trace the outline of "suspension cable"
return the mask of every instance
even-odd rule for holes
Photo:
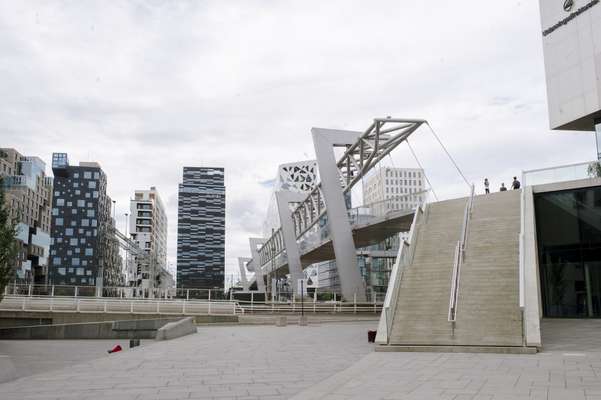
[[[461,170],[455,161],[434,130],[431,126],[429,122],[426,122],[426,124],[430,130],[449,158],[467,185],[471,188],[471,184],[470,184]]]
[[[439,201],[438,197],[425,171],[411,145],[410,144],[408,139],[405,140],[409,148],[419,167],[422,171],[424,175],[424,177],[430,188],[433,194],[436,201]]]

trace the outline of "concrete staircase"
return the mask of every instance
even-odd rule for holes
[[[483,348],[498,347],[501,351],[522,346],[522,329],[518,295],[520,208],[520,191],[512,191],[475,197],[468,232],[464,262],[461,268],[456,321],[454,325],[448,321],[448,313],[455,248],[460,237],[467,198],[430,204],[424,222],[419,226],[413,263],[406,267],[402,277],[390,340],[391,345],[419,351],[419,347],[448,347],[452,352],[462,348]]]
[[[519,243],[520,221],[520,191],[509,191],[475,197],[470,222],[464,263],[461,269],[461,275],[455,335],[460,344],[476,346],[522,346],[522,323],[519,305]]]
[[[443,345],[454,344],[451,325],[447,320],[454,252],[459,239],[467,198],[429,204],[424,222],[418,228],[417,239],[413,262],[403,272],[391,335],[390,343],[406,345]]]

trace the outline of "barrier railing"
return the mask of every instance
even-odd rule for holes
[[[598,161],[589,161],[591,162],[586,162],[539,169],[523,171],[522,174],[522,186],[528,186],[576,180],[599,177],[601,170],[601,166]]]
[[[8,295],[0,303],[0,311],[14,311],[37,312],[45,311],[54,312],[101,313],[134,314],[203,315],[233,315],[244,314],[244,309],[235,301],[199,301],[159,299],[154,300],[142,299],[88,298],[37,296],[14,296]]]
[[[404,241],[400,247],[398,255],[392,270],[380,320],[377,332],[376,342],[380,344],[389,344],[392,331],[394,317],[396,309],[403,273],[405,268],[412,263],[414,253],[417,241],[417,228],[424,216],[427,204],[425,203],[416,210],[409,233],[409,237],[408,241]]]
[[[201,289],[189,288],[147,289],[132,287],[108,287],[98,288],[94,286],[49,285],[18,284],[10,283],[5,287],[4,294],[15,296],[45,296],[68,297],[134,298],[155,299],[185,299],[212,300],[216,301],[221,300],[229,300],[228,294],[222,289]]]
[[[463,262],[465,250],[465,246],[467,239],[469,224],[475,191],[474,185],[472,183],[470,195],[468,199],[464,213],[463,222],[461,230],[460,240],[458,242],[455,249],[453,271],[451,281],[451,289],[449,302],[448,321],[455,324],[457,312],[457,305],[459,289],[461,269]]]

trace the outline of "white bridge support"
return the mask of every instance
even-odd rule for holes
[[[248,293],[249,289],[249,282],[247,278],[245,265],[252,259],[249,258],[239,257],[238,260],[240,273],[241,281],[243,287],[243,291]]]
[[[336,264],[343,298],[349,301],[355,298],[361,302],[366,301],[366,295],[362,277],[357,263],[356,250],[352,234],[352,230],[349,220],[343,190],[340,183],[341,178],[334,152],[334,147],[343,147],[350,146],[356,143],[362,133],[358,132],[313,128],[312,133],[313,140],[321,182],[321,188],[327,208],[327,222],[329,231],[331,235],[336,260]]]
[[[303,278],[299,247],[296,238],[294,222],[289,204],[302,202],[306,197],[306,193],[302,193],[289,191],[277,191],[275,194],[280,222],[282,231],[282,235],[287,256],[289,271],[291,278],[291,285],[295,296],[299,295],[298,290],[298,280]]]
[[[258,250],[258,246],[262,245],[268,240],[261,238],[250,238],[249,240],[251,255],[255,273],[255,279],[257,283],[257,288],[259,292],[266,293],[265,283],[262,269],[260,263],[260,259]]]

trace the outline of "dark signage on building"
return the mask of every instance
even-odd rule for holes
[[[587,11],[594,6],[598,4],[601,0],[594,0],[575,11],[565,18],[549,28],[543,31],[543,36],[547,36],[559,28],[567,24],[575,18]],[[566,0],[563,7],[566,12],[570,12],[573,8],[574,4],[573,0]]]

